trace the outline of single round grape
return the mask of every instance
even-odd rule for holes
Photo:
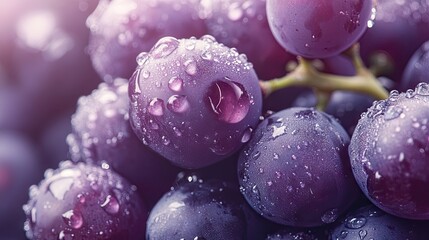
[[[106,83],[101,83],[98,88],[89,95],[79,99],[77,109],[75,113],[72,117],[72,123],[73,133],[67,137],[67,141],[70,148],[70,152],[74,161],[83,161],[96,164],[100,166],[109,166],[138,187],[138,192],[142,195],[148,206],[153,206],[156,202],[164,193],[168,191],[176,175],[179,170],[171,165],[168,161],[141,143],[131,128],[129,121],[129,112],[128,81],[125,79],[117,78],[109,85]]]
[[[199,239],[214,240],[221,239],[242,240],[246,239],[246,219],[243,211],[243,207],[246,203],[240,194],[238,188],[232,187],[226,182],[215,180],[210,180],[206,181],[194,175],[189,175],[173,186],[172,190],[163,196],[151,211],[147,224],[146,240],[161,239]]]
[[[427,41],[415,52],[408,62],[406,67],[401,81],[400,82],[400,87],[399,87],[402,91],[406,91],[407,89],[414,88],[421,82],[425,82],[429,83],[429,79],[427,78],[429,66],[429,41]]]
[[[253,65],[257,74],[260,79],[271,79],[286,75],[285,67],[288,62],[295,59],[295,56],[285,51],[275,39],[269,27],[266,14],[266,0],[213,0],[211,1],[202,1],[202,15],[207,25],[208,34],[212,35],[220,42],[229,47],[235,47],[240,52],[245,54]]]
[[[299,227],[319,226],[324,224],[333,222],[357,199],[358,190],[352,174],[347,153],[347,148],[350,140],[348,135],[336,120],[329,115],[309,108],[290,108],[272,115],[259,124],[251,140],[243,150],[239,160],[238,171],[241,191],[250,205],[265,218],[280,224]]]
[[[252,130],[258,122],[261,111],[262,99],[257,77],[251,65],[244,56],[236,51],[216,42],[212,36],[205,36],[200,39],[193,38],[177,40],[171,37],[166,37],[159,40],[149,53],[144,52],[140,54],[137,61],[139,66],[130,80],[129,91],[131,102],[130,114],[132,126],[138,137],[151,148],[168,159],[177,166],[192,169],[204,167],[215,163],[233,154],[246,142],[250,139]]]
[[[364,193],[376,206],[389,213],[400,217],[412,219],[424,219],[429,220],[429,195],[425,189],[429,181],[429,147],[428,143],[429,131],[429,97],[429,84],[420,84],[414,91],[410,90],[400,94],[396,91],[392,91],[388,99],[375,102],[371,108],[361,117],[352,137],[349,152],[355,178]]]
[[[130,185],[124,178],[113,172],[93,165],[81,163],[75,164],[69,161],[61,162],[59,169],[55,170],[48,169],[45,173],[45,179],[37,186],[33,185],[30,189],[30,200],[23,208],[27,216],[27,220],[24,227],[29,239],[55,240],[61,239],[143,239],[147,214],[147,209],[137,194],[134,186]]]
[[[39,181],[43,174],[42,170],[39,165],[40,159],[40,155],[34,143],[29,140],[26,136],[19,133],[8,131],[0,131],[0,237],[4,231],[18,232],[22,232],[22,226],[25,216],[22,212],[22,206],[28,197],[28,187],[35,182]]]
[[[207,32],[203,20],[199,18],[198,13],[199,0],[180,0],[182,1],[171,0],[102,0],[97,8],[88,19],[87,24],[91,31],[91,37],[89,46],[89,50],[93,64],[98,73],[104,80],[109,82],[117,77],[130,78],[135,69],[135,60],[137,55],[143,51],[149,51],[154,44],[161,38],[167,36],[173,36],[179,38],[187,38],[193,36],[202,36]]]
[[[375,20],[369,23],[370,28],[365,33],[359,41],[360,43],[361,54],[362,58],[367,65],[372,65],[372,62],[386,62],[390,65],[389,70],[383,72],[383,76],[389,77],[397,83],[401,81],[404,69],[409,59],[412,55],[420,46],[423,42],[429,39],[429,3],[425,0],[400,1],[384,0],[377,0],[376,9]]]
[[[290,53],[308,58],[324,58],[333,56],[342,52],[348,48],[358,40],[366,30],[368,21],[370,20],[372,8],[372,0],[359,0],[353,1],[331,0],[320,0],[316,2],[309,0],[267,0],[267,11],[268,21],[275,37],[280,44]]]
[[[339,221],[332,227],[329,239],[334,240],[342,239],[345,240],[368,239],[378,239],[401,240],[405,239],[416,240],[422,240],[427,239],[427,230],[429,226],[429,222],[425,221],[412,221],[398,218],[384,212],[372,205],[368,205],[355,210]]]

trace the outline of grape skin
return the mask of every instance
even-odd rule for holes
[[[168,37],[161,39],[149,53],[141,53],[143,57],[138,60],[141,64],[137,69],[130,81],[129,92],[131,103],[130,118],[134,131],[143,142],[176,165],[184,168],[195,169],[211,165],[224,159],[236,152],[248,138],[252,128],[256,126],[261,112],[262,102],[262,96],[258,83],[258,79],[250,63],[246,61],[244,55],[240,55],[236,51],[214,41],[213,37],[205,36],[200,39],[191,38],[178,40],[174,38]]]
[[[290,53],[308,58],[323,58],[335,56],[347,49],[359,39],[365,31],[367,27],[367,22],[370,18],[372,6],[372,0],[343,1],[337,0],[320,0],[316,2],[309,0],[267,0],[267,14],[270,27],[277,41]]]
[[[415,88],[420,82],[424,82],[429,83],[429,79],[427,77],[427,73],[428,75],[427,69],[429,69],[429,41],[426,41],[413,55],[408,62],[403,75],[402,79],[400,83],[400,90],[405,91],[408,89]]]
[[[262,216],[272,221],[285,225],[303,227],[319,226],[327,223],[331,223],[355,201],[358,195],[358,189],[353,179],[347,154],[349,137],[343,128],[329,115],[307,108],[290,108],[272,115],[264,120],[256,129],[253,137],[243,150],[239,160],[238,171],[241,191],[250,205]]]
[[[421,84],[414,91],[410,90],[400,94],[394,90],[388,99],[376,102],[361,118],[352,137],[349,152],[354,175],[360,187],[365,194],[376,206],[389,213],[400,217],[412,219],[429,219],[429,196],[426,190],[429,169],[428,156],[429,148],[428,144],[429,128],[428,118],[429,110],[428,98],[429,92],[429,85]]]

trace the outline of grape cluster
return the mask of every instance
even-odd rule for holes
[[[0,5],[0,239],[69,240],[73,239],[138,240],[176,239],[181,240],[258,240],[262,239],[341,240],[356,239],[423,240],[428,238],[429,216],[429,47],[429,2],[425,0],[353,0],[83,0],[15,0]]]

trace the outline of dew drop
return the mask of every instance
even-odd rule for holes
[[[210,43],[216,42],[216,40],[213,36],[209,35],[204,35],[199,39],[204,41]]]
[[[103,203],[100,205],[107,213],[112,214],[116,214],[119,212],[119,208],[120,206],[118,201],[114,196],[110,195],[108,195]]]
[[[161,99],[157,98],[153,98],[150,102],[148,106],[148,111],[151,115],[156,116],[162,116],[164,113],[164,101]]]
[[[168,85],[168,87],[173,91],[178,92],[182,90],[183,84],[183,80],[181,78],[177,77],[173,77],[169,80]]]
[[[146,52],[142,52],[136,57],[136,61],[139,66],[141,66],[145,65],[148,60],[150,55],[148,55],[150,54]]]
[[[338,218],[339,214],[338,209],[334,208],[336,209],[332,209],[326,212],[325,213],[321,218],[321,220],[325,223],[331,223],[333,222]]]
[[[345,239],[347,237],[348,233],[348,231],[343,230],[342,232],[341,230],[340,237],[340,238]]]
[[[186,96],[182,95],[172,95],[168,100],[167,104],[167,108],[171,111],[177,113],[183,113],[189,110],[190,109],[190,105],[188,101]]]
[[[359,236],[361,240],[362,240],[367,236],[368,232],[365,230],[360,230],[359,232]]]
[[[429,95],[429,84],[425,83],[419,83],[416,88],[415,90],[418,95],[427,96]]]
[[[70,210],[61,215],[65,223],[69,226],[74,229],[78,229],[82,227],[83,223],[83,218],[80,212],[72,210]]]
[[[185,68],[185,72],[190,75],[195,75],[197,72],[197,65],[195,61],[193,60],[186,60],[184,64]]]
[[[159,40],[151,50],[150,53],[155,59],[167,57],[168,56],[175,51],[178,47],[180,42],[175,38],[173,37],[164,37]]]
[[[346,223],[345,226],[350,229],[357,229],[361,228],[366,224],[367,220],[365,217],[361,216],[359,217],[354,217],[346,219]]]
[[[241,139],[241,142],[244,143],[248,142],[250,140],[253,130],[251,127],[248,127],[244,132]]]
[[[146,70],[142,72],[142,77],[146,79],[150,77],[150,72]]]
[[[206,103],[209,109],[217,116],[218,120],[228,123],[237,123],[244,119],[249,111],[250,103],[250,98],[248,94],[242,85],[236,82],[230,81],[221,81],[219,80],[212,83],[209,87],[206,93],[205,97]]]
[[[211,52],[207,50],[208,51],[204,51],[201,55],[201,58],[205,60],[210,61],[213,59],[213,56]]]
[[[384,119],[387,120],[391,120],[395,119],[399,117],[403,111],[404,110],[400,107],[396,106],[389,106],[387,110],[384,115]]]

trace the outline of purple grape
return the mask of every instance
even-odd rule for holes
[[[365,31],[367,27],[367,23],[370,19],[372,10],[372,0],[358,0],[354,1],[330,0],[321,0],[316,3],[310,0],[267,0],[267,9],[268,21],[275,37],[280,44],[289,52],[293,54],[309,58],[324,58],[337,55],[347,49],[359,39]]]
[[[213,36],[220,42],[229,47],[233,47],[237,48],[239,52],[244,53],[253,64],[256,71],[260,79],[271,79],[286,75],[285,67],[288,61],[296,59],[295,56],[285,51],[276,41],[269,27],[266,14],[266,0],[216,0],[214,1],[202,1],[202,8],[203,16],[207,25],[208,33]]]
[[[367,205],[369,206],[362,207],[350,213],[343,219],[334,225],[331,231],[329,239],[334,240],[342,239],[346,240],[367,239],[378,239],[401,240],[405,239],[416,240],[423,240],[427,239],[427,230],[429,226],[429,222],[425,221],[411,221],[395,217],[385,213],[372,205]]]
[[[33,143],[23,135],[9,131],[0,131],[0,239],[2,234],[8,231],[13,232],[22,231],[22,222],[24,221],[25,217],[21,210],[28,196],[28,187],[35,182],[40,180],[42,176],[42,170],[39,166],[40,157],[39,153]]]
[[[151,211],[147,224],[146,240],[159,239],[219,239],[242,240],[246,239],[246,219],[243,210],[245,203],[237,188],[233,188],[226,182],[215,180],[205,181],[194,175],[188,175],[184,179],[173,187],[171,191],[165,194]]]
[[[376,102],[360,119],[352,138],[349,150],[351,163],[356,180],[364,193],[376,206],[389,213],[400,217],[412,219],[424,219],[429,220],[429,195],[426,189],[429,180],[429,147],[428,143],[429,131],[429,123],[428,119],[429,109],[429,84],[421,84],[414,91],[410,90],[400,94],[396,91],[392,91],[388,99]]]
[[[62,239],[142,239],[145,231],[145,224],[147,217],[147,210],[136,192],[135,187],[131,185],[123,178],[114,172],[91,165],[82,163],[74,164],[67,161],[61,163],[59,169],[45,171],[45,179],[38,185],[30,188],[30,201],[23,207],[27,216],[27,220],[24,227],[30,240],[31,239],[55,240]]]
[[[412,55],[420,46],[424,41],[429,40],[429,18],[427,13],[429,12],[429,3],[425,0],[409,0],[403,1],[381,0],[377,0],[377,11],[375,20],[372,25],[360,40],[361,55],[366,64],[370,65],[376,55],[383,54],[392,65],[391,70],[383,74],[398,83],[402,77],[403,71],[409,59]]]
[[[138,187],[138,191],[142,195],[148,206],[153,206],[156,202],[164,193],[168,191],[177,174],[178,169],[174,167],[165,159],[141,143],[132,130],[129,121],[128,80],[118,78],[113,81],[111,85],[102,82],[97,89],[93,91],[91,95],[79,99],[76,112],[72,118],[72,123],[73,133],[67,139],[72,157],[73,161],[83,161],[96,164],[102,166],[104,165],[109,166]]]
[[[110,81],[117,77],[129,78],[135,70],[135,60],[137,55],[143,51],[149,51],[154,44],[161,38],[167,36],[173,36],[179,38],[187,38],[193,36],[201,36],[206,33],[204,21],[198,17],[198,12],[199,0],[184,0],[180,1],[170,0],[102,0],[94,13],[88,19],[88,26],[91,30],[91,39],[89,47],[92,61],[95,68],[101,77],[106,81]]]
[[[239,160],[238,171],[241,191],[250,205],[265,218],[280,224],[301,227],[319,226],[323,224],[334,222],[358,197],[358,188],[355,183],[351,171],[347,151],[349,136],[336,120],[324,113],[308,108],[291,108],[279,112],[265,119],[254,132],[254,136],[243,150]]]
[[[162,38],[152,49],[149,53],[144,52],[140,54],[138,60],[139,66],[130,81],[129,91],[131,102],[130,114],[132,126],[137,135],[143,142],[178,166],[193,169],[208,166],[228,157],[238,150],[245,142],[249,140],[252,129],[257,124],[261,111],[261,91],[258,84],[258,79],[251,65],[243,55],[218,43],[210,36],[205,36],[199,40],[194,38],[178,40],[171,37]]]
[[[406,67],[401,81],[400,80],[400,85],[399,89],[403,91],[407,89],[414,88],[421,82],[425,82],[429,83],[429,79],[426,77],[429,73],[429,41],[427,41],[415,52],[408,62]]]

